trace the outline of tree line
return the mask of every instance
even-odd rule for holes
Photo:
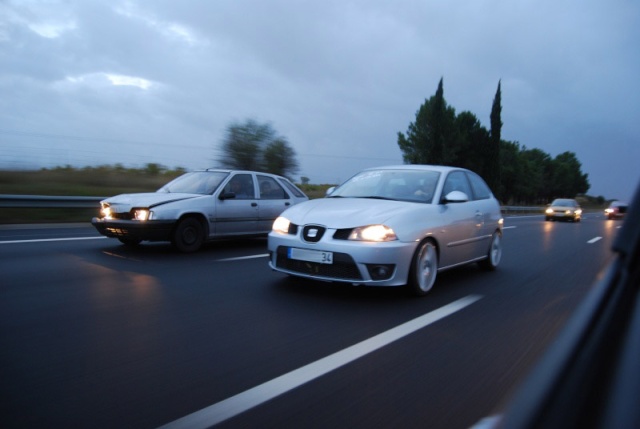
[[[456,114],[456,110],[445,101],[443,87],[443,79],[440,79],[436,92],[421,105],[415,115],[415,121],[410,123],[406,133],[398,132],[397,144],[402,152],[405,164],[428,164],[458,166],[475,171],[485,179],[498,199],[507,204],[535,204],[546,203],[556,197],[572,197],[586,193],[590,186],[587,175],[581,171],[581,164],[574,153],[568,151],[553,157],[539,149],[529,149],[516,142],[501,140],[501,86],[499,82],[492,106],[489,131],[484,127],[473,113],[466,111]]]
[[[587,175],[581,171],[581,164],[573,152],[567,151],[553,157],[539,149],[529,149],[517,142],[502,140],[501,135],[502,122],[501,85],[499,81],[492,105],[490,117],[490,129],[485,128],[472,112],[466,110],[458,114],[444,99],[443,81],[441,77],[435,94],[426,100],[419,108],[405,133],[398,132],[397,142],[406,164],[422,164],[447,165],[467,168],[480,174],[487,182],[498,199],[505,204],[544,204],[557,197],[572,197],[586,193],[590,186]],[[298,171],[298,164],[295,151],[285,137],[279,135],[269,123],[263,124],[251,119],[243,122],[236,122],[228,125],[222,144],[221,155],[218,160],[221,167],[269,172],[290,177]],[[301,181],[308,182],[306,177]]]

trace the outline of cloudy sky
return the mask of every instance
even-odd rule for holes
[[[406,131],[420,105],[436,91],[438,81],[443,77],[445,99],[458,113],[471,110],[488,129],[491,104],[500,80],[502,91],[502,138],[555,155],[567,151],[575,152],[592,184],[588,194],[629,200],[640,180],[640,3],[636,0],[465,0],[453,1],[431,0],[179,0],[0,0],[0,168],[28,168],[114,164],[136,167],[150,162],[193,169],[216,166],[227,126],[250,119],[269,124],[296,150],[302,176],[310,178],[312,183],[338,183],[365,167],[403,163],[396,133]]]

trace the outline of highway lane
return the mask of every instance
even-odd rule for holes
[[[182,256],[163,243],[130,249],[113,240],[99,238],[90,228],[0,229],[0,331],[1,427],[158,427],[237,395],[469,296],[482,298],[457,312],[223,422],[219,427],[363,427],[465,427],[498,409],[582,299],[611,255],[609,247],[620,223],[591,214],[579,224],[544,222],[540,216],[506,219],[504,258],[498,272],[485,273],[472,266],[441,274],[432,293],[422,299],[411,298],[398,289],[359,288],[289,279],[266,268],[264,239],[212,243],[196,254]],[[80,240],[48,241],[76,237]]]

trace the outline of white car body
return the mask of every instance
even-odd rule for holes
[[[92,223],[101,234],[120,239],[122,243],[136,245],[142,241],[172,241],[182,252],[196,251],[204,241],[227,237],[267,235],[275,218],[287,208],[308,200],[307,196],[286,178],[272,174],[249,171],[210,169],[191,172],[177,178],[153,193],[122,194],[101,201],[101,216],[93,219]],[[232,185],[235,181],[242,184],[242,191],[232,192]]]
[[[384,286],[398,286],[413,283],[417,294],[426,293],[433,284],[436,272],[464,264],[485,261],[492,269],[499,263],[501,252],[502,218],[499,205],[482,179],[474,173],[464,169],[439,166],[405,165],[366,170],[342,185],[326,198],[309,201],[287,209],[276,222],[273,231],[268,235],[269,264],[272,269],[292,275],[322,280]],[[427,200],[420,200],[416,191],[403,197],[393,197],[390,183],[396,183],[395,187],[410,187],[411,183],[421,181],[422,173],[438,178]],[[350,195],[349,189],[358,187],[357,180],[365,181],[380,174],[376,187],[369,186],[372,195]],[[391,231],[379,241],[373,241],[358,236],[361,228],[376,225],[378,231]],[[479,187],[485,186],[481,199],[474,192],[468,177]],[[419,255],[426,242],[437,256]],[[455,189],[455,180],[465,186],[465,190]],[[349,234],[357,234],[349,239]],[[363,237],[367,232],[362,230]]]

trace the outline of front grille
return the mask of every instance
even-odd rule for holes
[[[307,225],[303,227],[302,234],[303,239],[308,242],[313,243],[317,243],[321,239],[325,232],[326,228],[320,226],[314,225]]]
[[[333,236],[334,239],[341,240],[347,240],[353,230],[352,228],[349,228],[345,229],[337,229]]]
[[[322,264],[313,262],[301,261],[287,258],[287,248],[282,246],[277,249],[276,267],[292,272],[309,275],[340,280],[362,280],[362,277],[354,261],[350,255],[343,253],[333,253],[333,264]]]
[[[112,213],[111,216],[113,219],[122,220],[132,220],[133,218],[133,214],[130,212],[124,212],[122,213]]]

